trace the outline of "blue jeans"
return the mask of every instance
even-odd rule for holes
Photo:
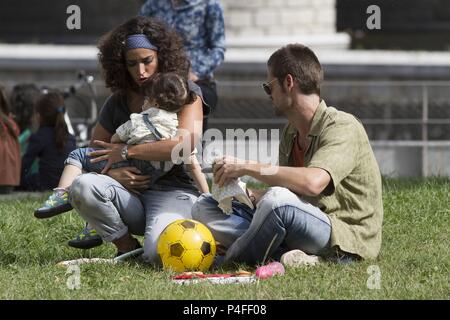
[[[102,150],[97,148],[79,148],[72,151],[69,155],[65,162],[66,166],[68,164],[76,166],[83,169],[84,171],[89,172],[101,173],[101,172],[107,164],[107,160],[99,161],[101,162],[91,163],[91,158],[88,154],[92,152],[98,150]],[[113,164],[111,168],[130,167],[135,167],[141,171],[142,175],[151,175],[151,184],[163,175],[165,174],[165,171],[160,168],[164,169],[164,161],[159,162],[160,169],[157,169],[151,162],[147,161],[134,159],[132,159],[125,161],[121,161]]]
[[[271,187],[262,197],[254,210],[237,202],[233,201],[233,213],[229,215],[224,214],[218,206],[217,202],[208,194],[202,195],[193,206],[192,211],[193,218],[207,225],[212,232],[216,240],[228,249],[223,263],[235,262],[253,265],[262,264],[269,258],[278,260],[282,254],[290,250],[299,249],[308,254],[324,255],[330,251],[331,224],[327,215],[318,208],[302,200],[288,189],[279,187]]]
[[[191,219],[191,208],[198,196],[191,191],[183,189],[161,190],[150,189],[146,191],[139,197],[126,190],[120,183],[108,176],[94,173],[87,173],[79,176],[75,179],[69,193],[70,202],[83,219],[93,227],[105,241],[113,241],[122,237],[127,233],[138,235],[144,235],[144,260],[155,265],[162,265],[156,250],[159,236],[166,226],[179,219]]]

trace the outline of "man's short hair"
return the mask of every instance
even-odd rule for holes
[[[323,71],[320,63],[317,57],[312,50],[305,46],[300,44],[290,44],[279,49],[271,55],[267,64],[270,69],[273,76],[276,77],[281,84],[287,74],[291,74],[296,81],[297,79],[298,87],[302,93],[306,95],[317,93],[320,97],[320,89],[323,78]]]

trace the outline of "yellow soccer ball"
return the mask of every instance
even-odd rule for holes
[[[157,248],[157,252],[160,257],[165,269],[171,269],[176,272],[195,271],[206,271],[213,263],[216,251],[216,245],[212,234],[206,226],[195,220],[182,219],[174,222],[167,226],[161,234],[158,241]]]

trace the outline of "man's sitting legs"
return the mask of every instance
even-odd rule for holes
[[[327,249],[331,233],[331,225],[327,215],[312,205],[301,200],[293,193],[286,188],[274,187],[268,190],[258,203],[255,211],[237,202],[233,202],[233,213],[229,216],[222,213],[214,199],[208,195],[201,196],[192,209],[193,218],[207,224],[217,241],[229,248],[224,262],[244,262],[250,264],[260,264],[269,258],[279,259],[283,253],[295,249],[300,249],[309,254],[319,254]]]
[[[216,241],[220,243],[226,249],[232,245],[236,239],[240,237],[248,228],[253,215],[253,210],[247,206],[237,202],[233,201],[232,205],[233,209],[233,214],[230,215],[224,214],[218,206],[218,202],[209,194],[202,194],[194,204],[191,211],[193,219],[204,223],[211,231]]]
[[[242,262],[250,264],[262,264],[269,258],[279,259],[282,253],[295,249],[299,249],[309,254],[320,254],[328,248],[329,241],[331,234],[331,225],[327,215],[317,208],[301,200],[293,193],[286,188],[274,187],[269,189],[259,202],[248,230],[234,242],[227,252],[225,262]]]

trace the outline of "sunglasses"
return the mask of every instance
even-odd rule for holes
[[[276,80],[278,79],[276,78],[274,78],[274,79],[267,83],[263,83],[262,86],[262,87],[264,90],[266,94],[270,96],[272,92],[270,84]]]

